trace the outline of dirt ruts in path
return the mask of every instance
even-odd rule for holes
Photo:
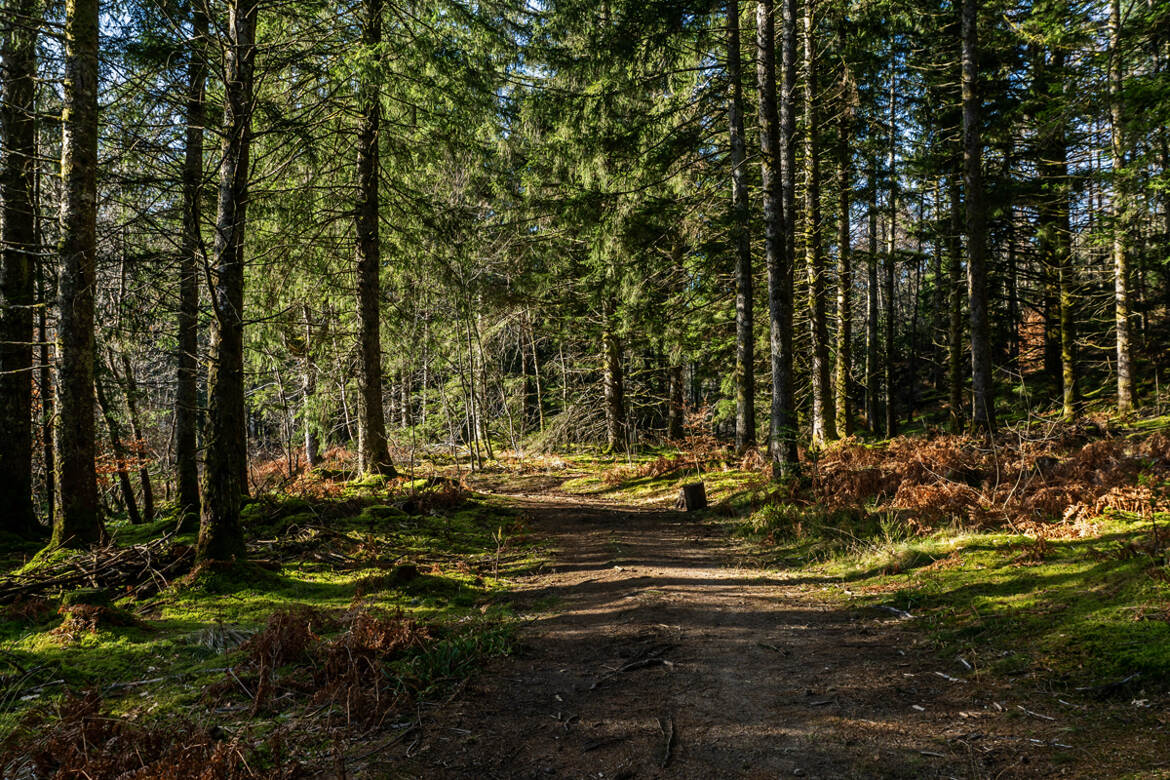
[[[965,677],[958,661],[943,665],[895,615],[875,610],[848,610],[827,600],[815,582],[728,565],[733,552],[723,535],[683,513],[605,503],[599,500],[543,495],[510,497],[555,550],[552,564],[518,584],[517,608],[535,617],[521,632],[519,653],[495,662],[449,702],[419,709],[419,728],[378,755],[367,776],[510,778],[904,777],[909,778],[1094,776],[1092,758],[1058,767],[1051,760],[1062,744],[1058,724],[1020,712],[1018,703]]]

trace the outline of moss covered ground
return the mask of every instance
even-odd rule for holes
[[[0,612],[0,735],[11,750],[67,712],[83,691],[100,697],[102,716],[118,716],[139,724],[181,718],[203,725],[253,732],[271,730],[312,701],[311,692],[224,726],[224,712],[245,711],[259,694],[257,683],[235,682],[275,615],[304,615],[302,630],[319,648],[330,648],[353,631],[357,614],[389,631],[392,625],[406,626],[407,641],[368,671],[387,680],[387,690],[416,697],[466,676],[485,657],[507,651],[514,619],[504,597],[509,579],[538,562],[539,554],[518,515],[447,483],[375,482],[341,486],[330,496],[265,495],[248,503],[243,514],[249,549],[248,561],[200,568],[165,584],[154,594],[138,600],[115,591],[102,594],[105,606],[74,606],[76,588],[19,599]],[[170,532],[175,520],[167,517],[151,525],[110,524],[115,548],[150,542]],[[12,557],[7,570],[29,576],[50,561]],[[292,677],[313,675],[295,667],[313,664],[306,658],[288,660]],[[192,545],[193,536],[174,537],[174,545]]]

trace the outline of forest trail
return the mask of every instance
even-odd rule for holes
[[[1049,760],[1062,734],[1057,724],[1019,711],[1024,696],[966,681],[958,660],[945,669],[898,616],[874,609],[852,610],[827,602],[816,583],[732,565],[734,550],[722,533],[681,512],[608,503],[598,499],[544,494],[508,496],[556,552],[549,566],[520,582],[513,597],[519,611],[533,618],[520,632],[518,653],[494,662],[444,705],[420,708],[417,726],[380,754],[370,776],[511,778],[578,777],[609,778],[818,777],[1072,777],[1092,766],[1054,767]]]

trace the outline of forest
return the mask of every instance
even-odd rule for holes
[[[959,777],[1170,777],[1170,390],[1170,3],[1146,0],[0,0],[0,776],[9,777]]]

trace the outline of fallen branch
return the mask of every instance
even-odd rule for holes
[[[1048,721],[1053,721],[1057,720],[1053,717],[1045,715],[1029,710],[1025,708],[1021,705],[1017,705],[1017,708],[1022,711],[1026,714],[1034,717]]]
[[[660,761],[660,766],[665,769],[671,761],[672,757],[675,740],[675,729],[672,717],[669,716],[657,719],[664,738],[664,742],[663,755]]]

